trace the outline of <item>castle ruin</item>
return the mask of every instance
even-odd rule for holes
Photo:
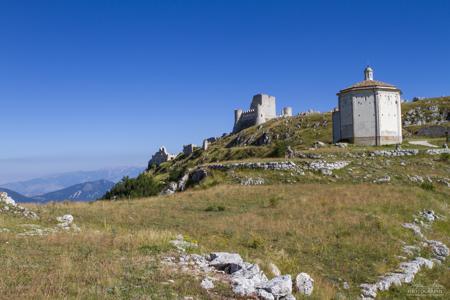
[[[233,133],[235,133],[252,126],[262,124],[272,119],[277,118],[276,109],[276,101],[274,96],[263,94],[258,94],[253,97],[250,107],[249,111],[244,111],[241,109],[235,109],[235,120],[234,124]],[[282,111],[282,117],[292,116],[292,107],[285,107]]]
[[[166,148],[163,145],[152,157],[148,164],[148,169],[150,169],[152,165],[154,165],[158,166],[163,163],[174,159],[177,156],[167,152]]]

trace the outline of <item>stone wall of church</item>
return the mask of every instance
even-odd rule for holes
[[[339,100],[340,122],[340,127],[341,125],[340,131],[341,139],[345,141],[352,142],[353,138],[353,113],[352,96],[349,94],[339,95]]]
[[[376,112],[376,106],[375,95],[372,90],[365,90],[363,91],[357,91],[351,93],[352,97],[353,109],[354,135],[354,142],[361,144],[372,145],[376,144],[377,129]]]
[[[379,114],[380,126],[379,130],[380,134],[380,144],[394,144],[401,143],[402,139],[401,111],[401,101],[399,92],[382,91],[378,91],[379,110]]]

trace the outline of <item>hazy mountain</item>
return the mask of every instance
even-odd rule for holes
[[[0,187],[0,192],[6,192],[14,201],[19,202],[23,202],[21,203],[28,202],[35,202],[35,200],[29,197],[27,197],[21,194],[16,192],[9,189],[3,188]]]
[[[95,200],[101,197],[114,186],[115,182],[104,180],[98,180],[74,185],[60,190],[33,197],[34,202],[65,201],[63,200],[81,201],[90,201]]]
[[[51,192],[60,190],[81,183],[100,180],[104,180],[114,182],[114,183],[120,181],[124,176],[135,177],[141,173],[146,168],[142,167],[119,167],[115,168],[111,168],[92,171],[81,171],[62,173],[24,181],[1,184],[1,187],[15,191],[29,197],[46,194]]]

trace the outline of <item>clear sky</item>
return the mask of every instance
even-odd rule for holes
[[[261,0],[217,1],[135,1],[65,0],[45,1],[0,0],[0,183],[50,173],[74,170],[86,170],[119,165],[145,165],[153,152],[162,144],[172,152],[179,152],[183,143],[201,143],[203,138],[219,135],[232,129],[234,108],[248,108],[252,95],[261,92],[277,96],[278,109],[286,105],[292,106],[295,113],[312,108],[326,112],[336,106],[336,91],[362,79],[363,68],[369,63],[374,68],[375,78],[399,86],[407,99],[417,96],[438,96],[450,94],[450,1],[265,1]]]

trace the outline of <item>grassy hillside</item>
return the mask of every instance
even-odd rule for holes
[[[169,268],[161,262],[168,256],[178,257],[179,253],[169,242],[181,233],[187,241],[198,243],[199,248],[188,250],[194,253],[217,251],[238,252],[247,261],[259,264],[268,275],[271,263],[276,264],[284,275],[306,272],[314,278],[315,286],[311,299],[355,299],[360,293],[359,284],[373,282],[381,275],[394,270],[404,260],[402,246],[421,243],[411,231],[402,227],[403,223],[412,221],[420,210],[433,210],[443,217],[423,230],[426,237],[450,245],[450,158],[448,154],[429,155],[422,152],[417,155],[393,157],[371,156],[373,150],[393,150],[395,146],[377,147],[350,146],[341,148],[331,144],[331,114],[315,114],[275,120],[219,139],[206,151],[198,150],[188,157],[181,155],[174,160],[152,168],[135,180],[127,179],[118,185],[116,191],[126,199],[88,203],[60,203],[44,205],[26,205],[40,216],[39,220],[24,219],[6,212],[0,212],[0,299],[182,299],[187,296],[196,299],[236,299],[228,284],[217,282],[214,289],[207,291],[200,287],[201,276]],[[213,163],[285,161],[284,155],[287,145],[298,152],[291,160],[299,168],[298,172],[241,168],[213,171],[207,167]],[[188,170],[198,167],[206,169],[208,176],[198,184],[189,186],[186,191],[167,196],[138,197],[157,194],[169,181],[178,181]],[[450,292],[449,260],[430,270],[420,271],[413,283],[427,286],[435,282]],[[22,235],[28,232],[47,232],[56,226],[55,217],[71,213],[81,231],[54,230],[48,235]],[[310,166],[320,161],[349,163],[346,167],[327,174]],[[408,284],[379,294],[379,299],[408,299]],[[426,150],[427,146],[409,145],[408,141],[422,137],[410,137],[402,147]],[[245,186],[241,183],[256,178],[262,185]],[[442,145],[444,138],[425,139],[432,144]],[[417,255],[432,257],[428,248],[424,247]],[[430,101],[445,108],[449,99]],[[312,147],[318,140],[327,144],[318,148]],[[408,107],[426,104],[425,102],[403,104]],[[349,283],[349,289],[344,289],[344,282]]]
[[[359,293],[358,285],[394,268],[398,263],[403,243],[414,240],[412,233],[402,228],[401,223],[411,221],[413,214],[424,209],[432,209],[445,216],[449,215],[449,190],[435,191],[399,185],[358,184],[354,185],[326,184],[277,185],[250,187],[225,185],[206,190],[181,193],[174,196],[115,202],[71,203],[31,207],[41,215],[41,220],[32,222],[10,217],[1,217],[0,228],[11,228],[11,232],[0,234],[0,245],[2,272],[0,279],[1,298],[10,299],[20,295],[22,299],[57,298],[89,298],[120,299],[127,298],[178,299],[182,296],[193,296],[197,299],[220,298],[225,295],[231,296],[228,286],[220,286],[209,294],[200,288],[199,279],[187,274],[170,272],[160,264],[161,256],[175,254],[169,243],[179,232],[200,244],[198,252],[215,251],[236,251],[249,261],[258,263],[267,270],[269,262],[275,263],[283,273],[309,272],[317,282],[312,299],[329,299],[340,296],[353,300]],[[52,226],[54,217],[65,213],[72,213],[82,233],[73,234],[64,232],[42,237],[15,237],[23,229],[19,224],[24,222]],[[417,282],[437,282],[449,289],[448,262],[430,272],[421,274]],[[450,224],[447,218],[436,223],[427,235],[450,244]],[[341,288],[344,281],[351,285],[349,291]],[[393,292],[403,296],[406,291],[401,289]],[[221,206],[223,210],[211,210],[207,208]]]

